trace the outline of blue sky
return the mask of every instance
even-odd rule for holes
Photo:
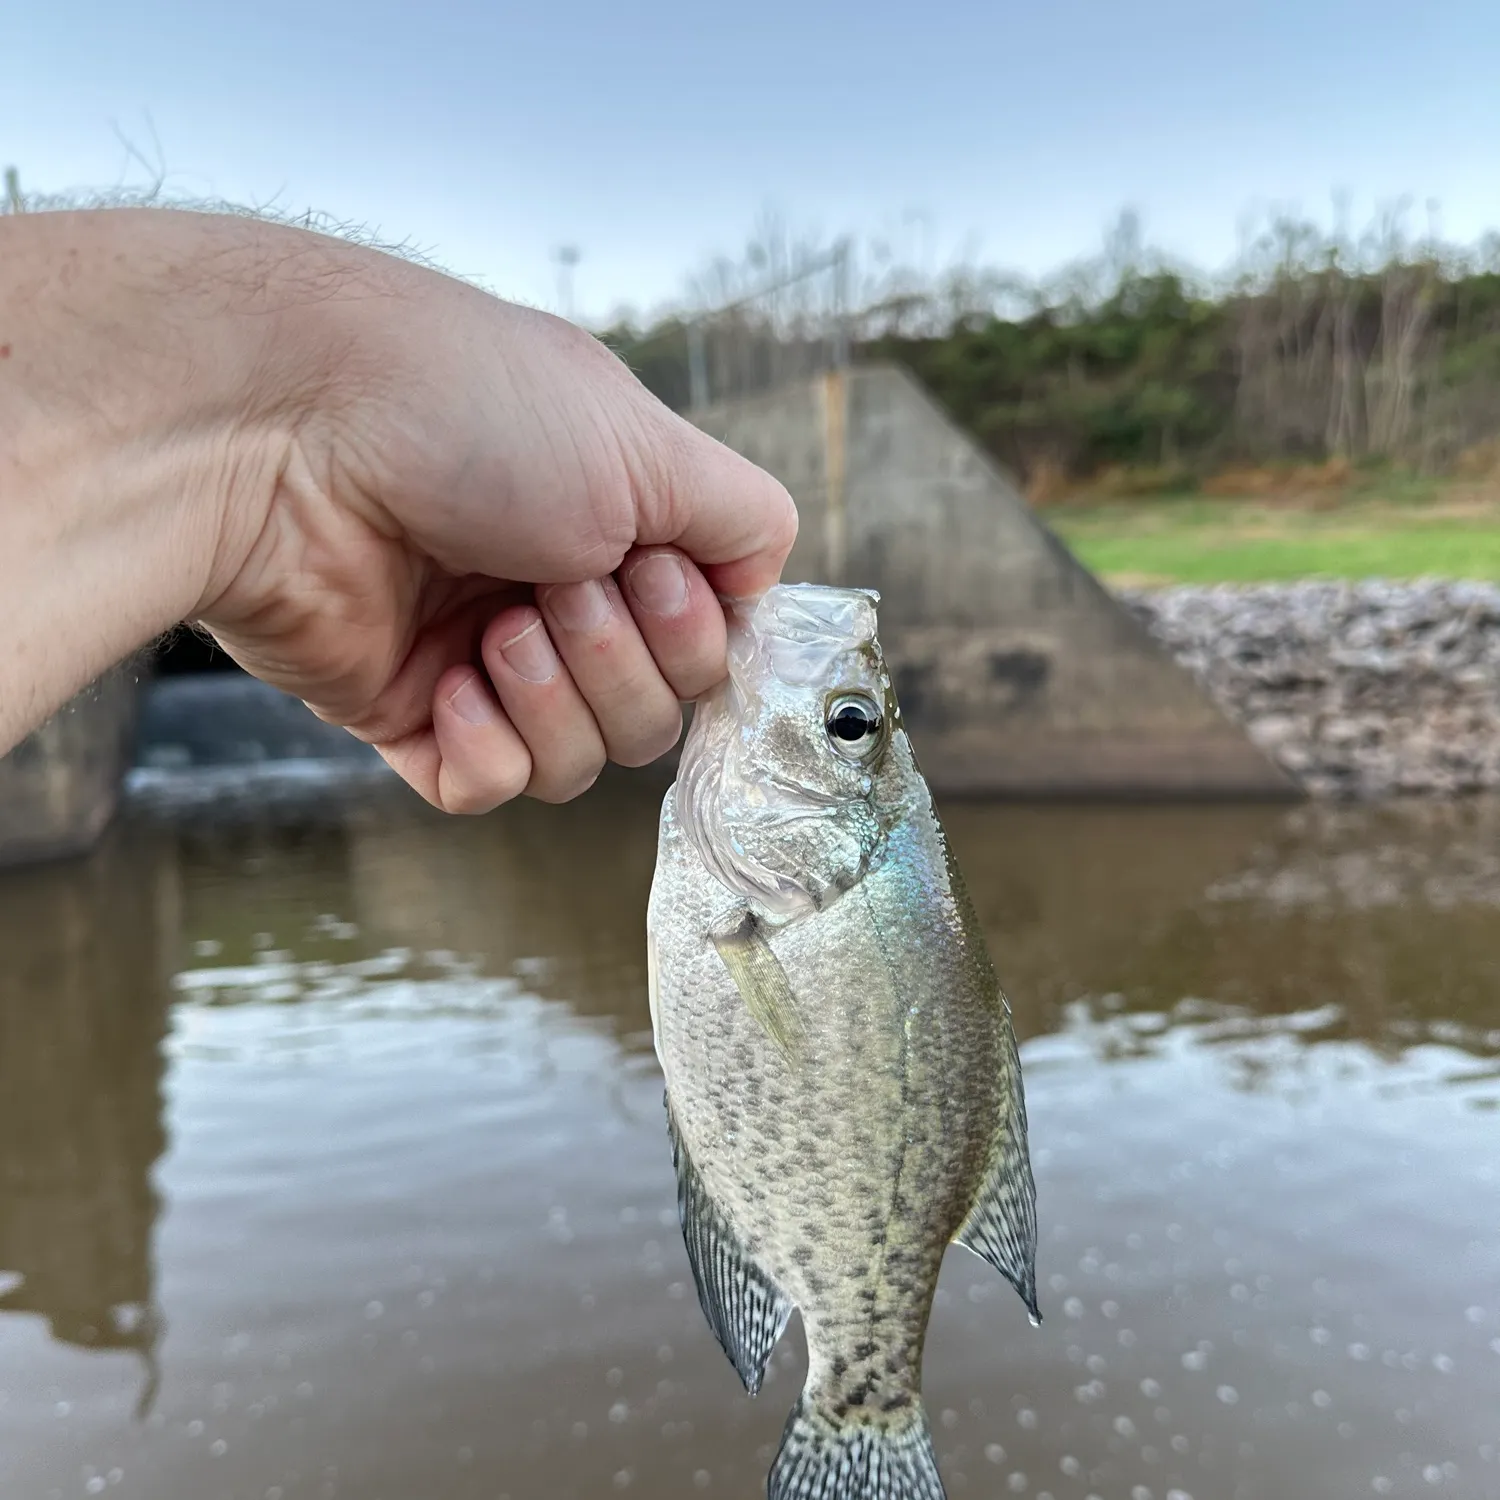
[[[1263,0],[1226,5],[1210,0],[952,0],[706,5],[677,0],[553,0],[532,4],[331,2],[52,1],[13,7],[3,33],[0,159],[18,164],[26,185],[49,190],[144,181],[115,132],[164,162],[170,191],[322,210],[420,246],[455,271],[542,306],[556,304],[555,247],[578,244],[577,310],[598,319],[622,302],[649,307],[681,292],[685,275],[718,251],[735,251],[767,204],[806,230],[904,235],[911,254],[941,259],[966,247],[997,264],[1035,273],[1097,248],[1105,225],[1126,205],[1140,210],[1150,240],[1210,267],[1229,260],[1245,213],[1285,203],[1327,218],[1334,190],[1350,193],[1357,221],[1400,195],[1439,201],[1444,233],[1465,240],[1500,224],[1500,5],[1494,0]]]

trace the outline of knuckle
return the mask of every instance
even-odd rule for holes
[[[496,797],[491,805],[496,806],[515,799],[523,794],[530,779],[532,769],[529,758],[518,755],[509,758],[509,765],[496,775],[492,788]]]
[[[705,659],[694,660],[679,666],[671,675],[672,686],[681,702],[692,702],[717,685],[724,675],[724,665],[722,656],[716,665]]]
[[[562,804],[574,800],[590,790],[597,780],[602,767],[575,777],[564,783],[551,783],[529,789],[527,794],[535,800],[550,804]]]
[[[473,788],[459,788],[446,783],[440,790],[440,804],[444,811],[456,816],[474,816],[490,811],[496,804],[484,800]]]
[[[775,503],[768,518],[768,541],[772,550],[784,555],[790,553],[796,541],[799,530],[799,515],[794,501],[790,493],[780,482],[773,479]]]
[[[460,815],[477,815],[485,813],[521,795],[526,789],[531,773],[530,763],[522,757],[512,754],[501,757],[487,769],[489,773],[482,779],[465,780],[448,771],[444,778],[442,805],[448,812]]]
[[[571,801],[591,788],[603,769],[606,758],[602,744],[586,754],[579,756],[568,766],[550,768],[543,772],[534,773],[525,793],[535,800],[556,804]]]
[[[677,742],[682,730],[681,708],[673,701],[669,711],[665,709],[634,727],[629,736],[622,736],[617,749],[612,750],[610,758],[627,767],[638,767],[650,764],[670,752]]]

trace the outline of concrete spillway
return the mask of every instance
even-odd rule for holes
[[[948,419],[911,376],[894,366],[865,366],[701,410],[694,422],[781,479],[798,502],[803,524],[786,578],[875,588],[881,592],[882,638],[918,755],[933,787],[944,791],[1029,796],[1294,796],[1297,790],[1042,523],[1001,468]]]

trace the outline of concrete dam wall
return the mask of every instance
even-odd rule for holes
[[[869,366],[817,378],[701,411],[699,425],[780,477],[800,504],[803,525],[787,578],[873,587],[882,592],[882,636],[918,754],[933,786],[941,792],[1017,796],[1285,797],[1297,788],[1156,644],[1140,621],[1103,589],[1034,515],[1006,474],[948,419],[909,376],[894,367]],[[159,776],[285,761],[347,762],[351,775],[376,761],[372,751],[318,721],[299,704],[245,678],[184,679],[151,685],[138,715],[136,669],[123,668],[106,676],[0,762],[0,867],[69,855],[90,847],[113,815],[140,721],[146,766]]]
[[[108,673],[0,760],[0,868],[79,853],[91,847],[115,814],[122,778],[131,760],[137,705],[137,683],[135,667],[126,665]]]
[[[893,366],[864,366],[702,410],[693,421],[779,478],[797,500],[803,525],[786,578],[873,588],[881,592],[881,635],[916,749],[929,780],[939,791],[1016,796],[1130,796],[1291,797],[1297,789],[1036,517],[1008,475],[940,410],[911,376]]]

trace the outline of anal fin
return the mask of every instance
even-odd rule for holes
[[[1035,1263],[1037,1231],[1035,1184],[1029,1157],[1025,1100],[1019,1061],[1007,1011],[1005,1026],[1006,1076],[1010,1107],[992,1143],[987,1173],[955,1241],[991,1264],[1019,1293],[1035,1323],[1042,1321],[1037,1300]]]
[[[708,1193],[687,1152],[668,1100],[667,1115],[678,1179],[679,1218],[702,1309],[714,1333],[750,1395],[758,1394],[771,1356],[790,1318],[792,1304],[762,1267],[745,1250],[733,1228]]]

